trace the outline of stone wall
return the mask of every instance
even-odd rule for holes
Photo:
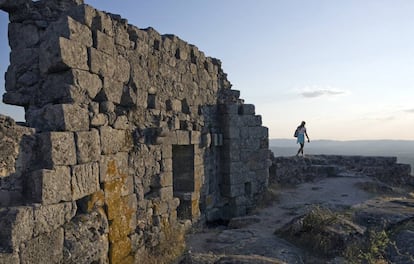
[[[396,157],[389,157],[355,156],[333,155],[308,155],[305,157],[272,157],[272,164],[269,170],[270,175],[269,180],[271,183],[284,184],[297,184],[302,182],[311,181],[321,177],[333,177],[344,173],[356,175],[363,175],[375,178],[383,182],[394,185],[414,185],[414,177],[411,173],[411,166],[407,164],[399,164]]]
[[[13,157],[1,166],[0,250],[0,263],[135,263],[144,252],[160,243],[167,228],[185,221],[213,221],[242,215],[249,211],[268,182],[268,133],[253,105],[245,104],[237,90],[232,90],[219,60],[205,56],[198,48],[172,35],[161,35],[152,28],[138,29],[119,16],[99,11],[78,0],[0,0],[0,9],[9,13],[10,64],[6,74],[6,92],[2,98],[5,103],[23,106],[26,112],[26,125],[8,148],[1,149],[1,157],[11,153]]]

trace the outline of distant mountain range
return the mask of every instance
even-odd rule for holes
[[[413,172],[414,172],[414,141],[406,140],[358,140],[346,141],[324,140],[318,140],[312,141],[305,144],[305,154],[316,154],[339,155],[352,155],[375,156],[397,156],[398,162],[403,163],[410,164]],[[275,156],[292,156],[296,154],[299,147],[295,139],[270,139],[269,142],[270,148],[273,152]]]

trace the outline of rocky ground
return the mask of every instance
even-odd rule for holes
[[[309,182],[300,183],[294,186],[272,186],[274,194],[272,204],[259,209],[247,216],[233,219],[226,225],[220,225],[213,227],[205,227],[194,230],[187,238],[188,251],[181,263],[343,263],[399,263],[414,263],[414,226],[412,222],[414,218],[414,201],[411,196],[409,188],[398,188],[387,185],[371,177],[343,170],[333,176],[313,179]],[[320,230],[313,231],[306,227],[304,218],[316,208],[331,212],[336,220],[325,221],[326,225]],[[339,248],[351,248],[352,242],[358,250],[353,252],[354,262],[345,259],[343,252]],[[374,229],[377,235],[385,229],[386,238],[369,236]],[[371,243],[367,250],[363,252],[361,241],[368,239]],[[380,242],[388,243],[376,252],[373,244]],[[325,251],[321,250],[317,245],[322,245]],[[313,238],[315,241],[305,241]],[[325,237],[319,236],[326,233]]]

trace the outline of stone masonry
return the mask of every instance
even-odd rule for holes
[[[269,170],[269,184],[297,184],[315,180],[322,177],[348,176],[363,175],[378,179],[382,182],[395,186],[414,186],[414,175],[411,175],[411,165],[398,163],[396,157],[372,156],[358,156],[336,155],[308,155],[305,157],[275,157],[271,155],[272,164]]]
[[[6,93],[2,96],[5,103],[25,107],[26,124],[18,125],[8,117],[0,116],[0,263],[138,263],[142,253],[160,243],[167,228],[184,221],[188,222],[225,220],[248,213],[255,206],[255,202],[268,184],[269,170],[268,129],[262,126],[261,116],[255,114],[255,107],[239,98],[240,92],[232,89],[219,60],[205,56],[198,48],[172,35],[161,35],[152,28],[138,29],[119,16],[99,11],[79,0],[0,0],[0,9],[9,14],[8,36],[11,49],[10,64],[6,73]]]

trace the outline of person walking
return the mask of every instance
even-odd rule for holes
[[[305,125],[307,123],[304,121],[302,121],[300,125],[297,127],[295,135],[297,135],[297,143],[301,144],[300,145],[300,147],[296,155],[297,156],[300,154],[304,155],[303,151],[305,142],[305,135],[309,143],[310,141],[309,136],[308,136]]]

